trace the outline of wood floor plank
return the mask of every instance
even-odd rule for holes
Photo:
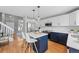
[[[9,43],[9,45],[6,45],[2,47],[0,47],[0,53],[27,53],[28,51],[26,50],[29,50],[25,48],[28,46],[24,43],[26,43],[23,39],[18,37],[18,38],[13,41],[14,42]],[[60,44],[56,43],[52,41],[48,41],[48,51],[47,49],[46,53],[66,53],[67,52],[67,48],[64,46]],[[33,50],[31,49],[32,54],[33,52]]]
[[[67,47],[65,47],[65,46],[52,41],[48,41],[48,52],[53,53],[66,53],[67,51]]]

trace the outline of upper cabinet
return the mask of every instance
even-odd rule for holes
[[[65,15],[58,16],[47,19],[41,21],[41,23],[40,23],[42,26],[46,24],[44,23],[52,23],[52,26],[69,26],[69,14],[65,14]]]
[[[53,17],[52,20],[54,20],[53,24],[54,22],[53,26],[69,26],[69,14],[65,14],[67,15],[56,16],[58,17]]]
[[[76,13],[76,25],[79,25],[79,10],[78,10],[74,13]]]
[[[76,10],[76,11],[66,14],[54,17],[49,18],[41,21],[40,24],[41,26],[45,26],[45,23],[48,23],[52,22],[52,26],[71,26],[69,27],[74,26],[79,26],[79,10]]]
[[[69,20],[70,26],[78,26],[79,24],[79,10],[78,10],[76,11],[75,11],[71,13],[70,12]]]
[[[58,16],[50,18],[52,20],[54,20],[52,22],[54,27],[55,26],[79,26],[79,10],[77,10],[73,12],[68,14]]]
[[[73,12],[69,14],[69,25],[72,26],[76,25],[76,14],[77,13]]]
[[[60,24],[57,25],[64,26],[68,26],[69,24],[69,14],[65,14],[67,15],[61,15],[58,19],[58,20]]]

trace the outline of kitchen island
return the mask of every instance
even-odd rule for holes
[[[37,40],[36,44],[38,52],[39,53],[45,53],[43,52],[47,51],[48,47],[48,34],[44,33],[29,33],[29,34],[31,37],[36,39]],[[36,52],[35,48],[33,46],[34,51]]]

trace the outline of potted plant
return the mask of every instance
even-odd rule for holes
[[[77,33],[79,33],[79,30],[77,30]]]
[[[70,33],[74,33],[74,30],[72,29],[71,28]]]

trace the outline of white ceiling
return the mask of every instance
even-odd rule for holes
[[[0,12],[2,12],[15,15],[20,16],[26,16],[33,17],[33,13],[32,10],[38,8],[35,6],[0,6]],[[78,8],[78,6],[41,6],[40,9],[40,17],[43,18],[50,16],[51,16],[63,13],[67,12],[76,8]]]

